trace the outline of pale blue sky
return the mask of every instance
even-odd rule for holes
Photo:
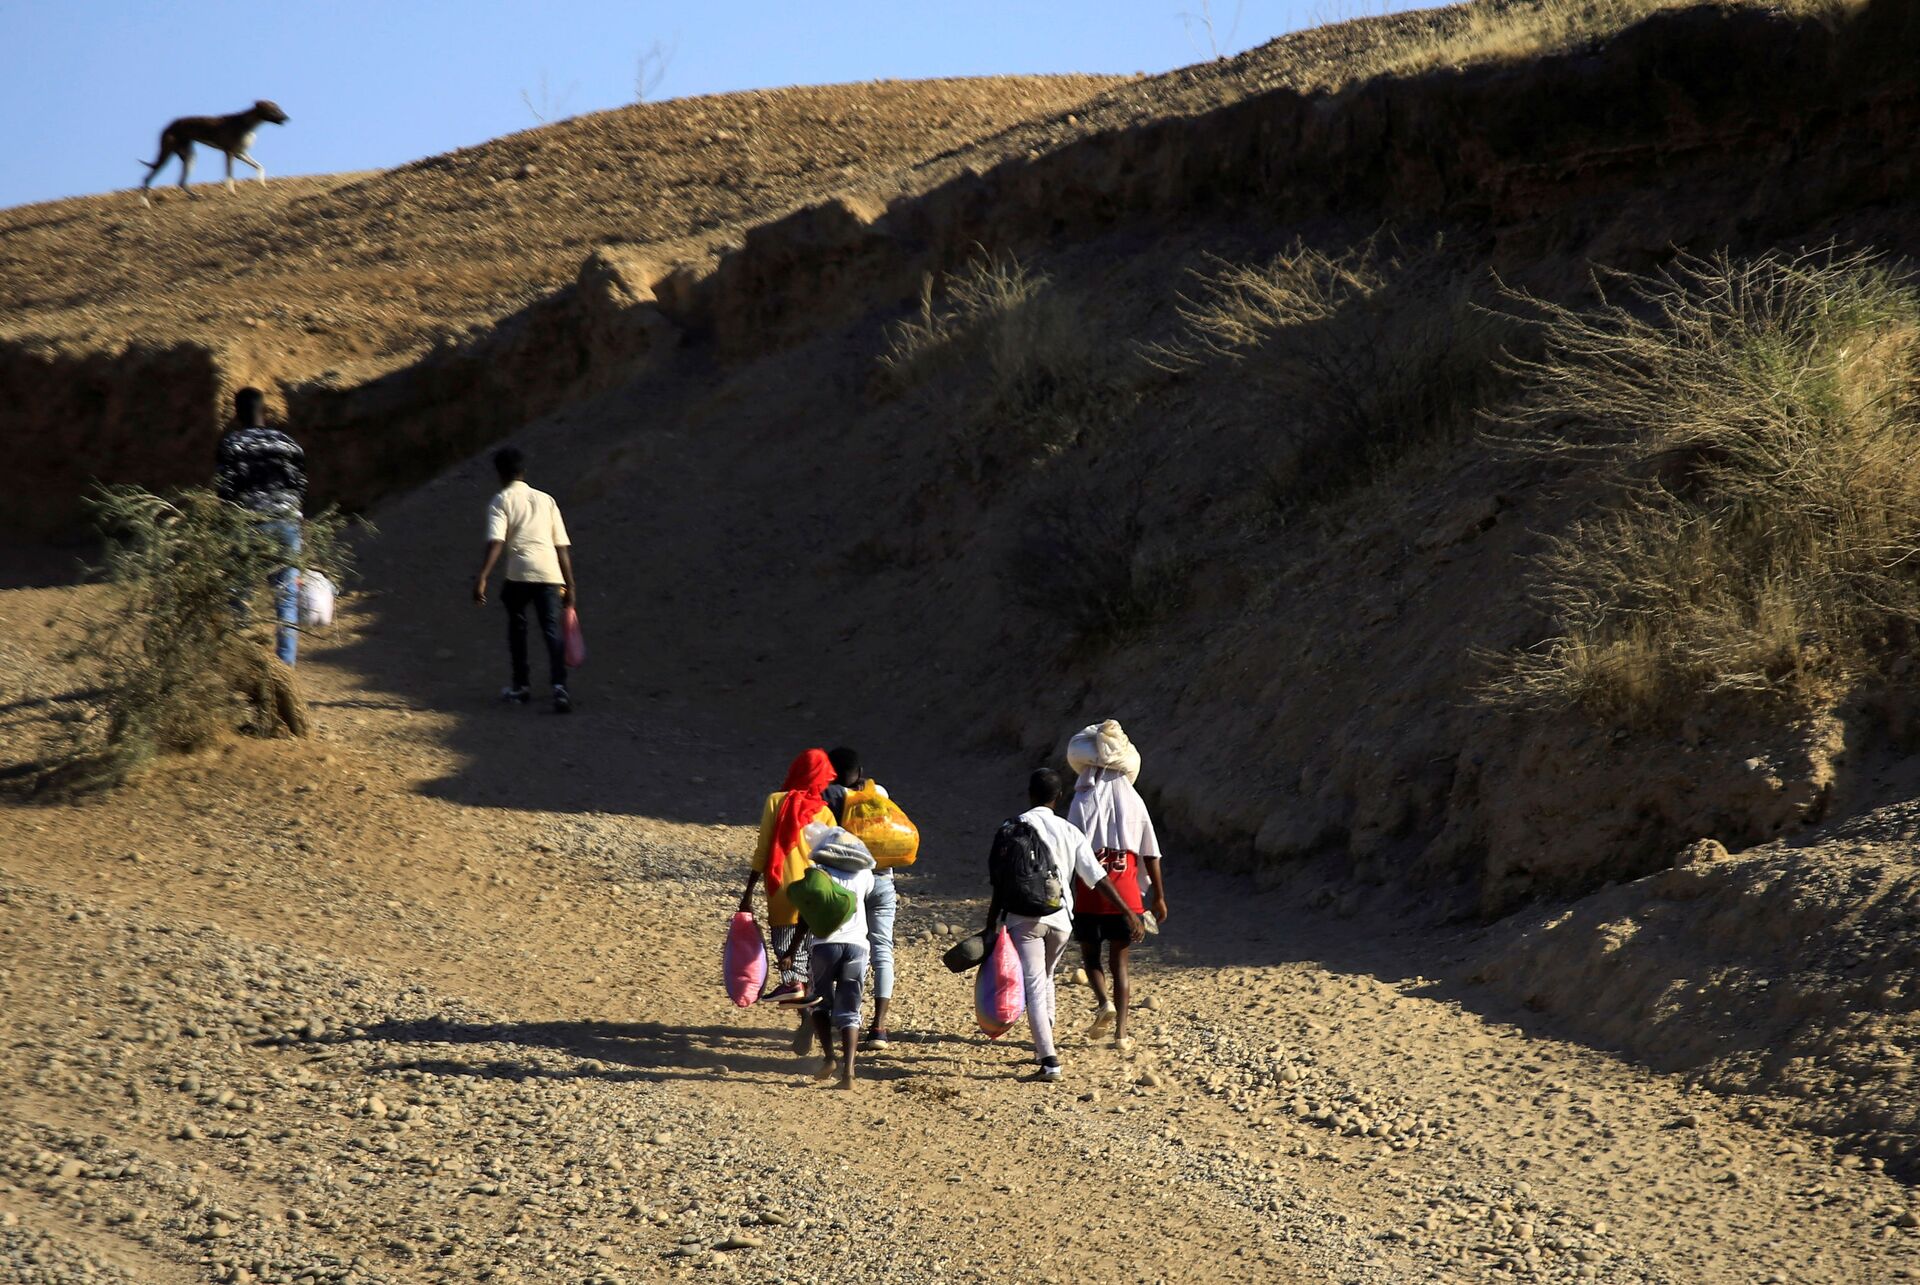
[[[536,124],[520,94],[545,101],[550,115],[580,114],[633,101],[637,61],[658,40],[674,51],[653,98],[785,85],[974,74],[1161,71],[1206,57],[1205,36],[1189,36],[1181,14],[1199,12],[1202,0],[975,0],[971,3],[852,0],[710,0],[706,3],[600,0],[548,3],[466,0],[0,0],[0,112],[23,128],[0,165],[0,207],[135,186],[155,153],[159,129],[173,116],[235,112],[260,97],[278,101],[292,121],[264,129],[254,151],[272,176],[380,168],[478,142]],[[1382,0],[1245,0],[1229,45],[1234,0],[1213,5],[1220,43],[1233,52],[1318,22],[1382,11]],[[195,179],[218,178],[222,160],[200,149]],[[172,162],[156,181],[173,181]]]

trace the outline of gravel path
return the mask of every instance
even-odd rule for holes
[[[176,763],[103,805],[0,810],[0,1077],[0,1276],[23,1281],[645,1281],[685,1275],[760,1280],[1890,1281],[1920,1275],[1920,1239],[1909,1191],[1845,1150],[1787,1127],[1759,1101],[1726,1100],[1545,1035],[1461,976],[1462,940],[1400,929],[1390,916],[1321,917],[1184,862],[1174,874],[1174,913],[1140,967],[1136,1048],[1124,1053],[1068,1035],[1066,1082],[1031,1082],[1023,1028],[995,1045],[972,1031],[968,985],[938,968],[937,953],[981,913],[971,866],[1007,765],[960,756],[946,768],[947,800],[907,800],[928,833],[928,858],[906,880],[898,1044],[867,1061],[858,1093],[819,1090],[789,1048],[790,1017],[725,1005],[713,960],[751,837],[742,820],[775,754],[725,717],[628,710],[612,699],[569,720],[462,706],[403,628],[349,632],[306,668],[323,722],[314,744],[246,744]],[[494,735],[565,766],[581,802],[548,787],[536,807],[517,806],[511,760],[449,749],[489,717]],[[403,699],[343,662],[375,644],[422,656],[419,686]],[[0,594],[0,625],[22,640],[67,590]],[[34,642],[9,649],[13,677],[46,692],[59,676]],[[1069,983],[1061,1008],[1071,1031],[1090,1001]],[[10,753],[39,730],[9,722]]]

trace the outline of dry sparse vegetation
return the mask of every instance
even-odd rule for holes
[[[63,789],[110,785],[156,753],[195,749],[236,726],[304,734],[307,716],[292,670],[272,655],[273,611],[261,609],[269,576],[291,562],[302,570],[321,566],[337,582],[351,572],[351,555],[342,537],[345,520],[333,509],[303,522],[301,552],[291,557],[252,513],[198,488],[163,497],[136,487],[103,488],[94,506],[107,538],[104,572],[114,591],[109,607],[92,625],[80,654],[98,672],[102,716],[81,727],[68,760],[48,780]]]
[[[1510,385],[1496,358],[1512,324],[1477,304],[1478,284],[1453,261],[1440,241],[1411,250],[1384,234],[1333,253],[1298,242],[1263,264],[1217,264],[1180,308],[1186,331],[1178,340],[1146,351],[1146,359],[1166,370],[1192,369],[1218,360],[1234,363],[1269,389],[1278,408],[1271,448],[1256,462],[1261,482],[1281,516],[1334,499],[1379,476],[1414,447],[1465,439],[1482,411]]]
[[[1608,493],[1599,511],[1573,523],[1553,541],[1538,567],[1538,594],[1562,632],[1540,648],[1504,658],[1490,692],[1499,700],[1534,706],[1582,705],[1616,717],[1650,717],[1728,690],[1808,697],[1881,668],[1920,623],[1920,476],[1912,466],[1920,438],[1920,293],[1903,268],[1873,256],[1827,253],[1795,258],[1685,260],[1656,276],[1603,278],[1600,306],[1584,311],[1527,298],[1543,317],[1544,355],[1512,365],[1528,386],[1498,438],[1518,450],[1600,465]]]
[[[1136,488],[1105,503],[1087,502],[1044,506],[1026,525],[1007,558],[1003,574],[1013,599],[1064,625],[1076,643],[1085,647],[1124,637],[1173,615],[1183,603],[1192,559],[1171,533],[1155,534],[1142,516],[1141,490]]]
[[[1453,68],[1492,62],[1516,62],[1571,50],[1612,36],[1636,22],[1660,11],[1697,6],[1698,0],[1485,0],[1465,6],[1459,22],[1434,26],[1423,38],[1391,50],[1376,71],[1389,74],[1402,74],[1436,68]],[[1747,7],[1834,20],[1862,8],[1866,0],[1767,0]]]
[[[916,315],[893,325],[878,363],[881,391],[895,394],[926,385],[945,374],[958,377],[956,397],[942,408],[951,431],[956,464],[970,480],[979,480],[1006,466],[1053,455],[1117,412],[1126,393],[1074,299],[1060,291],[1046,274],[1028,267],[1014,255],[981,252],[960,272],[944,279],[925,278]]]

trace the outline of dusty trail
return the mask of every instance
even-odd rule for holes
[[[806,709],[752,723],[747,707],[617,679],[618,662],[596,661],[575,718],[484,707],[476,676],[423,638],[440,606],[388,593],[307,665],[323,728],[313,746],[247,745],[164,768],[139,792],[96,807],[0,811],[6,1103],[0,1107],[0,1257],[21,1280],[645,1280],[692,1271],[749,1279],[1088,1279],[1189,1280],[1889,1280],[1920,1269],[1903,1187],[1767,1117],[1528,1029],[1525,1015],[1497,1011],[1449,965],[1467,943],[1396,931],[1388,921],[1320,919],[1176,857],[1173,918],[1141,970],[1139,1046],[1129,1057],[1070,1038],[1064,1085],[1025,1082],[1026,1048],[972,1035],[967,987],[938,968],[939,926],[973,922],[980,835],[1012,802],[1020,765],[966,755],[873,764],[928,829],[928,859],[907,881],[898,1046],[870,1061],[859,1093],[835,1095],[802,1079],[781,1013],[726,1008],[715,983],[715,949],[751,836],[744,824]],[[9,751],[47,715],[18,697],[55,690],[43,620],[71,605],[70,590],[0,594],[8,649]],[[1008,1228],[1025,1222],[1059,1241],[1023,1264]],[[1087,995],[1069,987],[1062,1008],[1077,1021]]]

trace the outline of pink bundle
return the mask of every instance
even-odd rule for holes
[[[1024,979],[1019,956],[1003,926],[998,929],[987,956],[978,971],[975,989],[975,1012],[977,1025],[989,1038],[997,1039],[1015,1025],[1025,1011]]]
[[[732,918],[723,948],[723,982],[730,998],[737,1007],[748,1007],[757,1001],[764,987],[769,971],[767,950],[761,931],[752,913],[740,910]]]
[[[583,666],[587,654],[578,614],[574,607],[568,605],[564,610],[562,618],[562,631],[564,663],[569,669]]]

